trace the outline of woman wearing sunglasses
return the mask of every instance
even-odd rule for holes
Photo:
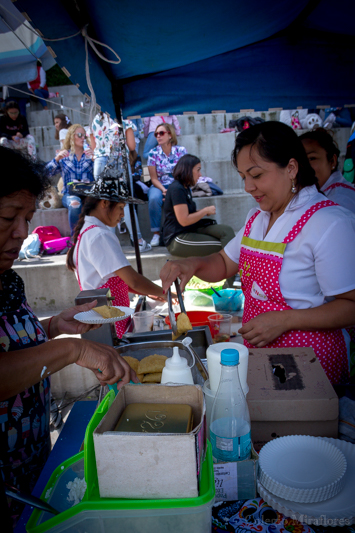
[[[0,145],[13,149],[20,150],[27,153],[32,159],[36,160],[36,146],[34,137],[30,135],[27,121],[25,117],[20,113],[20,109],[18,103],[14,101],[9,101],[5,107],[5,114],[0,119]]]
[[[79,219],[82,205],[80,197],[75,195],[70,194],[69,186],[73,183],[89,183],[94,181],[93,174],[93,153],[90,148],[84,149],[84,143],[86,139],[86,133],[84,128],[78,124],[74,124],[69,129],[63,144],[64,149],[59,152],[54,159],[47,164],[46,169],[49,177],[61,171],[63,179],[62,200],[63,206],[68,209],[68,216],[71,233],[73,236],[75,227]]]
[[[173,170],[180,158],[187,153],[186,148],[177,145],[177,139],[174,127],[167,123],[163,123],[157,126],[154,134],[158,142],[158,146],[152,149],[149,154],[147,163],[152,184],[148,192],[150,221],[151,225],[151,230],[154,234],[150,244],[158,247],[160,238],[159,234],[161,221],[162,205],[169,185],[174,181]]]

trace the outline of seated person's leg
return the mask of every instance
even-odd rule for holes
[[[149,205],[149,211],[151,227],[151,231],[156,233],[160,231],[161,216],[163,199],[163,195],[161,190],[152,185],[148,191]]]
[[[62,200],[62,205],[68,209],[68,217],[71,233],[72,236],[74,233],[75,227],[79,219],[81,211],[81,206],[82,206],[80,198],[74,195],[64,194]]]
[[[222,248],[220,240],[211,236],[198,233],[182,233],[173,239],[173,240],[167,247],[171,254],[180,257],[189,257],[194,256],[203,257],[220,251]]]
[[[213,237],[219,240],[223,249],[235,236],[235,232],[230,226],[222,224],[215,224],[213,225],[207,226],[203,228],[198,228],[197,233]]]

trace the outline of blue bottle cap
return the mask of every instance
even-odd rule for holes
[[[234,349],[225,349],[221,351],[221,364],[229,366],[238,365],[239,363],[239,354],[238,350]]]

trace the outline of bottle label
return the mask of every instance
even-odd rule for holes
[[[229,462],[245,460],[250,458],[251,448],[251,435],[250,431],[244,435],[231,438],[220,437],[213,432],[211,427],[210,430],[210,439],[212,446],[213,457],[215,461],[222,461]]]

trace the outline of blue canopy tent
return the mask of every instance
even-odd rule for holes
[[[155,0],[143,2],[104,0],[78,0],[71,2],[56,0],[46,3],[41,0],[16,0],[16,7],[30,16],[33,26],[41,31],[45,38],[57,39],[74,34],[86,25],[89,36],[113,48],[121,58],[120,64],[105,63],[89,46],[89,64],[91,80],[99,105],[114,116],[120,103],[124,116],[140,115],[145,116],[164,111],[176,114],[191,110],[204,114],[220,108],[230,112],[246,109],[265,110],[271,107],[293,108],[300,106],[311,108],[319,105],[342,106],[354,102],[355,71],[354,66],[355,3],[344,0],[297,0],[225,0],[219,3],[209,0],[180,0],[163,4]],[[73,38],[50,42],[60,66],[65,68],[73,82],[79,85],[81,91],[89,93],[85,72],[85,44],[84,37],[80,34]],[[100,52],[110,59],[117,59],[98,44]]]
[[[11,0],[2,0],[0,6],[0,85],[13,85],[26,82],[37,77],[37,59],[40,59],[45,70],[53,66],[55,62],[43,41],[40,37],[28,29],[26,20],[18,11]]]

